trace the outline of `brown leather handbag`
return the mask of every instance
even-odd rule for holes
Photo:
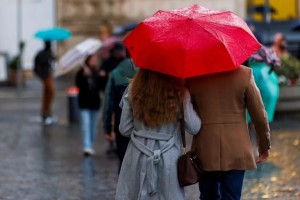
[[[202,165],[201,161],[195,152],[191,151],[186,152],[186,147],[185,128],[184,116],[182,113],[182,116],[180,120],[181,134],[183,146],[184,154],[178,158],[177,169],[179,184],[182,187],[192,185],[198,182],[199,182],[200,175],[203,171]]]

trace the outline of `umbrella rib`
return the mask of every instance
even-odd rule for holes
[[[230,24],[222,24],[211,21],[210,22],[210,23],[216,25],[217,26],[221,26],[219,25],[223,26],[226,25],[224,26],[228,26],[232,28],[238,28],[243,30],[244,31],[246,30],[241,27],[236,25],[235,26]],[[250,32],[251,34],[253,33],[251,32]]]
[[[235,65],[237,64],[233,62],[233,59],[231,55],[228,50],[227,46],[223,43],[223,39],[221,45],[225,48],[227,53],[231,59],[230,59],[233,65]],[[214,38],[215,38],[214,34],[210,32],[210,31],[206,29],[202,26],[200,25],[202,24],[199,24],[200,23],[196,21],[196,24],[197,22],[200,26],[198,26],[207,32]],[[218,32],[220,31],[218,30],[220,29],[216,28],[217,31],[213,32],[219,36]],[[242,49],[243,52],[246,56],[245,50],[243,48],[239,48]],[[245,30],[239,27],[235,27],[233,28],[238,28],[244,31]],[[242,46],[237,42],[235,43],[239,46]],[[226,34],[226,35],[230,37],[231,39],[232,37]],[[223,33],[225,34],[226,33],[222,32]],[[215,24],[217,24],[216,22]],[[222,38],[221,36],[220,38]]]
[[[80,55],[77,55],[72,58],[75,58],[71,61],[67,62],[69,64],[65,64],[65,66],[69,66],[73,65],[79,61],[75,59],[80,59]],[[65,67],[63,68],[67,68],[69,67]]]
[[[212,33],[200,24],[199,23],[200,22],[194,21],[198,24],[199,24],[199,28],[203,29],[203,30],[209,34],[209,36],[210,36],[215,39],[216,39],[213,33]],[[232,58],[227,49],[222,40],[222,44],[226,50],[226,51],[230,57],[231,59],[232,62]]]
[[[189,26],[188,37],[187,45],[182,45],[185,46],[184,51],[185,49],[184,54],[184,64],[185,66],[183,68],[183,77],[185,77],[185,73],[187,66],[188,68],[187,63],[187,61],[186,63],[187,59],[187,50],[188,50],[191,39],[189,38],[191,38],[190,35],[191,30],[191,26]],[[187,21],[190,21],[190,19],[187,19]]]
[[[239,42],[235,42],[237,43],[235,44],[239,46],[241,51],[243,51],[243,54],[246,55],[247,55],[247,54],[244,48],[242,48],[241,44]],[[243,31],[245,31],[243,28],[239,27],[235,27],[233,28],[237,28]],[[224,43],[225,48],[226,46]],[[227,33],[226,35],[228,36]],[[235,64],[237,63],[232,63]],[[231,38],[231,37],[230,36],[230,38]],[[226,49],[227,49],[228,48],[226,48]],[[254,53],[254,52],[253,51],[253,53]],[[230,55],[230,54],[229,53],[229,55]]]
[[[230,13],[228,14],[232,14],[233,13],[229,11],[226,11],[222,12],[218,12],[207,15],[202,15],[197,17],[205,18],[209,18],[213,16],[226,14]]]
[[[250,33],[249,32],[239,26],[235,26],[228,24],[225,25],[228,26],[232,28],[236,28],[242,30],[244,32]],[[236,42],[237,45],[241,47],[239,48],[243,51],[244,55],[248,55],[247,54],[244,48],[242,48],[240,44]],[[219,27],[221,25],[225,26],[224,25],[224,24],[215,23],[215,22],[210,21],[210,23],[217,25],[217,27]],[[215,29],[219,31],[219,28],[218,28]],[[227,51],[226,45],[224,45],[226,49]],[[233,13],[231,12],[227,11],[229,12],[227,13]],[[231,38],[228,34],[225,35],[229,36]],[[224,32],[222,33],[226,34]],[[251,32],[250,32],[251,34],[253,33]],[[222,32],[221,30],[220,32]],[[235,64],[234,62],[233,64]]]
[[[173,14],[179,16],[183,18],[187,18],[188,16],[180,14],[176,12],[166,11],[162,10],[161,12],[168,13],[169,14]],[[170,17],[172,17],[171,15]]]
[[[205,18],[217,15],[220,15],[226,13],[230,13],[230,14],[233,12],[227,11],[223,12],[218,12],[212,13],[208,15],[199,15],[195,17],[199,18],[201,17],[202,19],[203,17]],[[177,12],[167,11],[162,10],[161,12],[169,13],[174,14],[185,18],[189,17],[188,18],[190,17],[194,19],[197,19],[192,17],[194,16],[186,15],[184,15]]]

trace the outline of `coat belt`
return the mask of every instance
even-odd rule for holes
[[[153,132],[141,131],[134,131],[132,135],[131,136],[131,140],[134,146],[139,150],[145,155],[149,157],[147,158],[146,163],[146,175],[145,180],[147,187],[147,191],[150,196],[156,195],[157,191],[157,185],[158,179],[157,170],[157,166],[160,160],[162,154],[168,151],[175,144],[175,140],[173,136],[172,135]],[[149,139],[160,141],[168,141],[160,148],[162,149],[152,150],[137,139],[136,140],[136,136],[144,138]]]

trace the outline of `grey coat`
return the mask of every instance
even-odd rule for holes
[[[122,111],[121,120],[119,128],[122,135],[132,138],[128,146],[121,169],[117,186],[116,196],[116,200],[184,200],[184,190],[179,185],[177,177],[177,161],[179,156],[182,155],[182,144],[180,132],[180,126],[179,119],[177,123],[167,124],[159,128],[155,128],[155,129],[147,127],[142,123],[133,119],[132,110],[133,109],[129,101],[128,93],[126,91],[121,102]],[[186,127],[185,126],[187,132],[194,135],[200,131],[201,122],[191,103],[191,98],[189,92],[186,92],[184,103],[184,111]]]

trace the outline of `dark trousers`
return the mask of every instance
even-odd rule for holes
[[[200,199],[203,200],[239,200],[241,199],[241,195],[243,183],[244,175],[245,171],[239,170],[233,170],[231,171],[222,171],[210,172],[206,172],[201,176],[201,180],[199,183],[200,195]]]
[[[115,130],[116,136],[117,153],[119,161],[119,172],[127,149],[128,144],[130,140],[130,138],[125,137],[121,135],[121,133],[117,130]]]

